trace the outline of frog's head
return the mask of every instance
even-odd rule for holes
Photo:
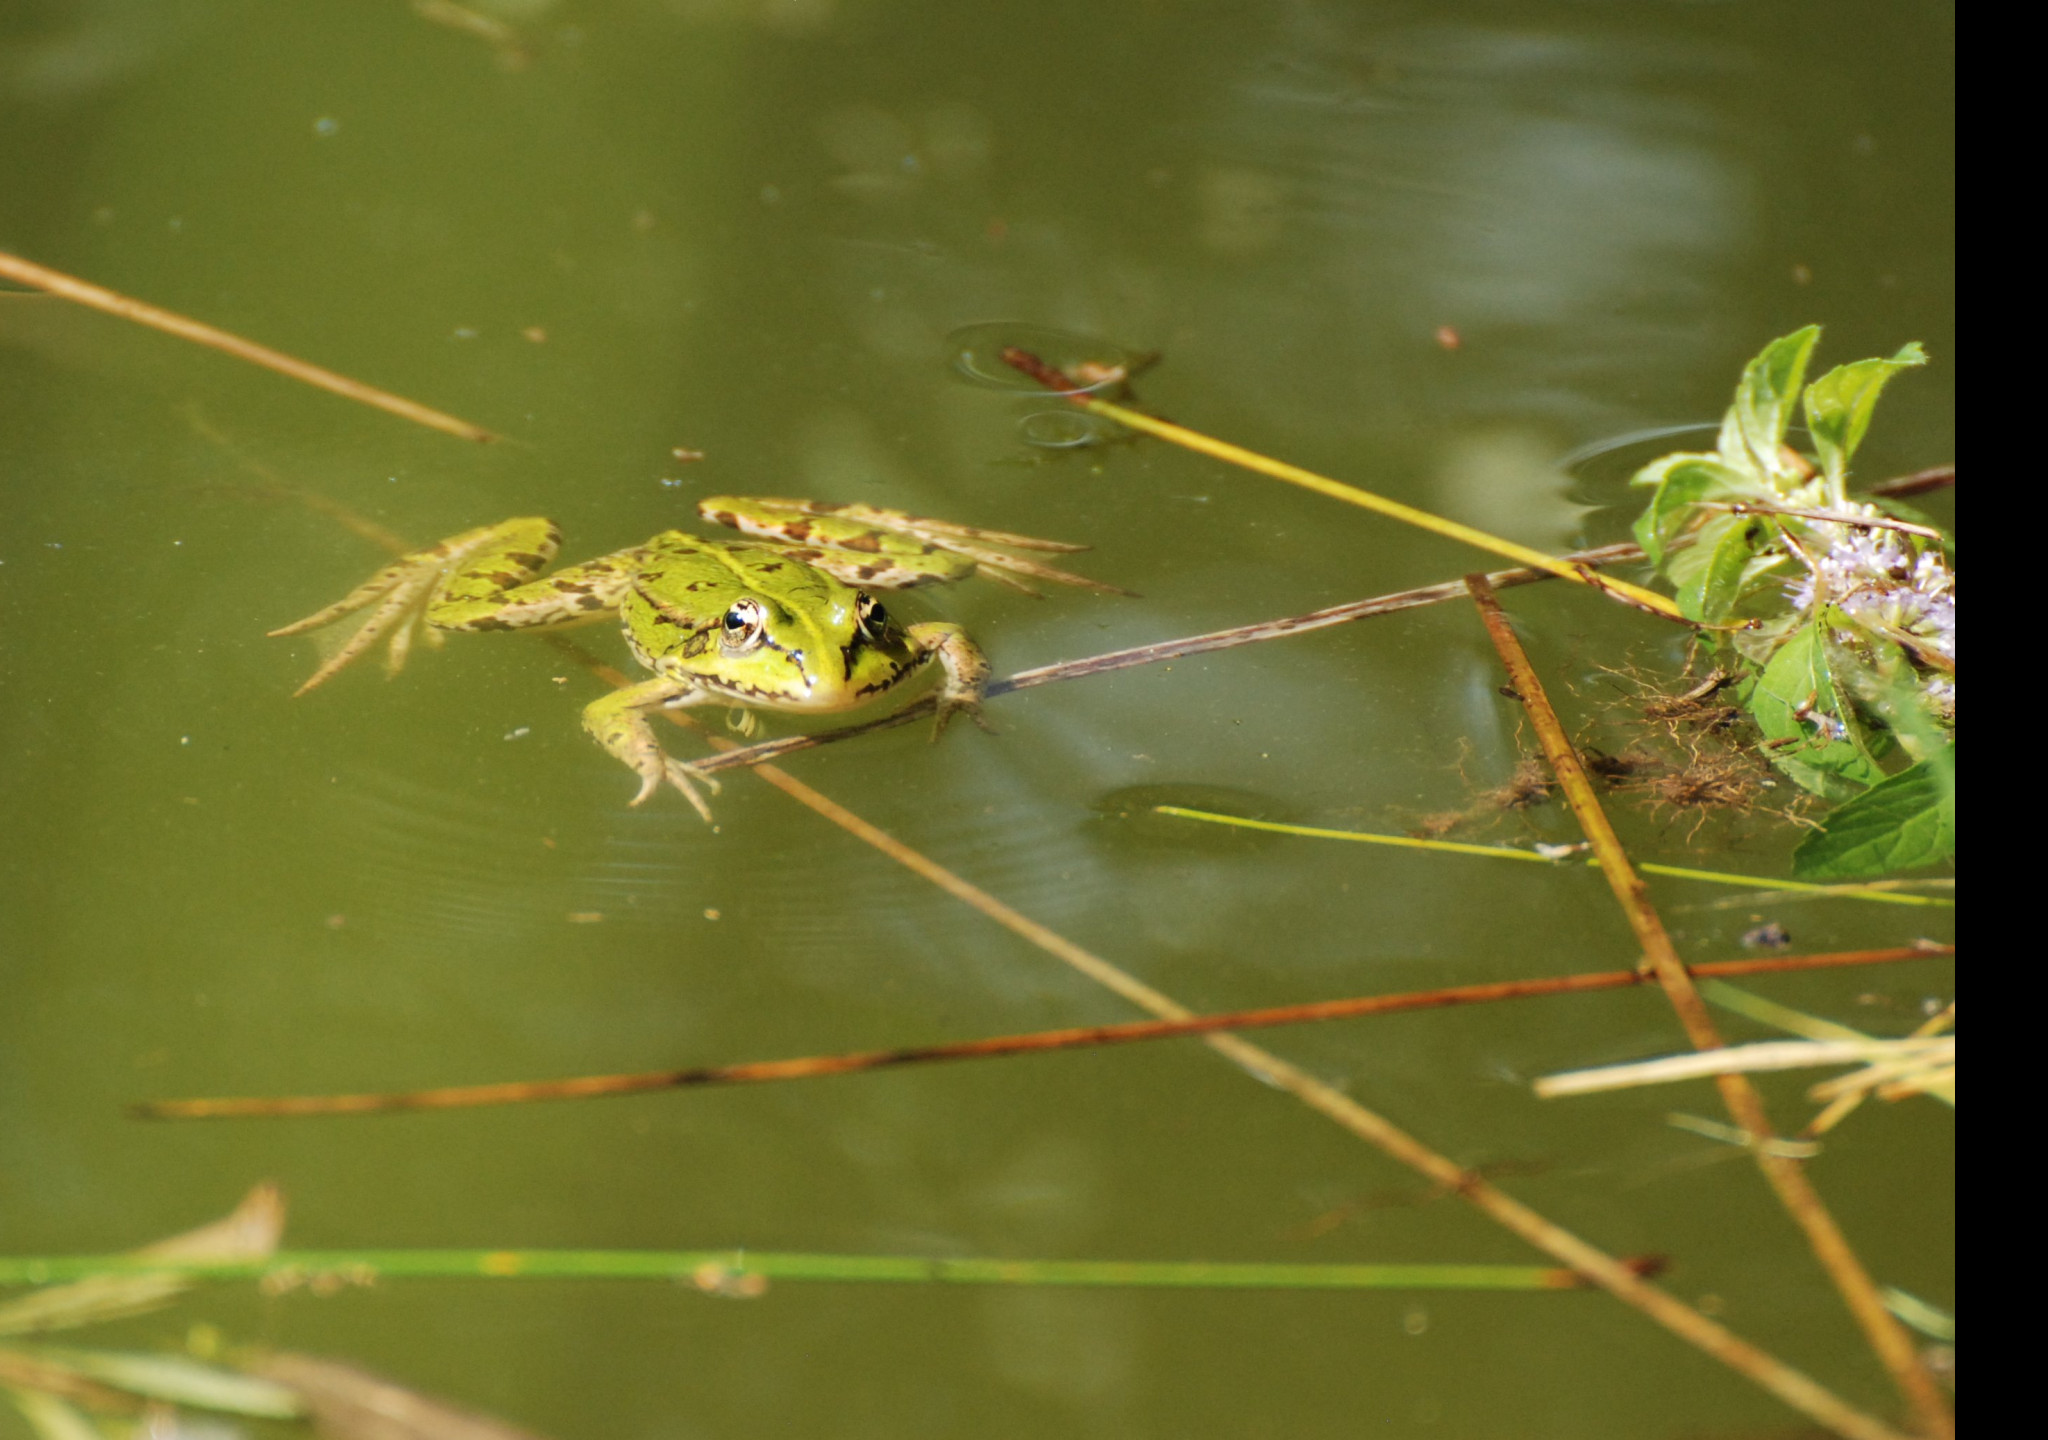
[[[723,612],[692,628],[672,650],[650,659],[657,670],[743,702],[797,711],[836,711],[857,706],[892,687],[920,665],[924,657],[882,603],[865,592],[821,576],[827,583],[802,596],[750,588],[732,595]]]

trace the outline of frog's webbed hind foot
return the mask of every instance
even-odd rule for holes
[[[440,644],[441,634],[423,617],[455,587],[480,584],[506,589],[544,568],[559,546],[559,535],[551,521],[527,517],[473,529],[396,560],[335,603],[289,625],[268,632],[271,637],[293,636],[320,628],[356,611],[369,609],[368,617],[295,693],[301,696],[319,685],[389,635],[386,671],[394,675],[404,667],[415,633],[424,633],[432,644]]]
[[[267,632],[271,638],[297,635],[321,627],[353,611],[376,605],[350,637],[293,693],[296,698],[319,686],[389,634],[390,642],[386,668],[390,675],[402,670],[426,598],[439,575],[436,570],[411,566],[409,557],[385,569],[341,601],[295,623]]]

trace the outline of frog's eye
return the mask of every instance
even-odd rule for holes
[[[879,640],[890,623],[890,618],[882,605],[863,592],[858,596],[856,609],[858,620],[862,630],[870,639]]]
[[[724,648],[730,651],[746,651],[757,645],[762,638],[765,622],[765,611],[760,602],[750,598],[741,598],[730,607],[723,620],[721,640]]]

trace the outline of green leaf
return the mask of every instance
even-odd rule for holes
[[[1859,709],[1871,716],[1875,723],[1873,738],[1889,736],[1899,742],[1914,761],[1926,759],[1949,746],[1953,734],[1940,723],[1938,709],[1927,693],[1925,677],[1914,668],[1902,647],[1890,639],[1865,630],[1854,652],[1854,665],[1838,665],[1838,680],[1852,692]],[[1855,622],[1831,606],[1825,612],[1829,625],[1851,626]]]
[[[1833,812],[1823,830],[1802,842],[1793,854],[1794,875],[1807,880],[1860,880],[1936,864],[1952,859],[1955,853],[1954,743],[1947,748],[1876,785]]]
[[[1787,431],[1811,353],[1821,333],[1821,326],[1810,325],[1768,344],[1745,369],[1721,432],[1720,447],[1723,458],[1738,464],[1744,456],[1760,475],[1769,476],[1779,472],[1778,451]]]
[[[1807,388],[1804,399],[1806,420],[1831,487],[1839,498],[1851,458],[1867,431],[1879,395],[1890,378],[1902,370],[1926,363],[1926,356],[1917,341],[1906,345],[1891,359],[1872,358],[1836,367]]]
[[[1749,563],[1772,530],[1768,523],[1756,518],[1730,515],[1728,525],[1722,529],[1704,561],[1689,580],[1678,589],[1676,599],[1682,613],[1689,619],[1715,624],[1725,618],[1740,597]]]
[[[1754,682],[1741,687],[1737,699],[1749,712],[1768,742],[1766,752],[1781,771],[1804,788],[1830,799],[1846,800],[1884,779],[1850,705],[1839,691],[1831,671],[1822,627],[1811,623],[1791,633]],[[1823,725],[1839,725],[1844,733],[1830,738]]]
[[[1759,481],[1726,465],[1715,455],[1679,453],[1663,457],[1637,473],[1631,484],[1656,484],[1657,490],[1635,526],[1635,536],[1653,563],[1662,566],[1668,545],[1693,521],[1693,507],[1704,500],[1770,494]]]
[[[1726,513],[1714,514],[1690,534],[1690,545],[1669,550],[1664,557],[1663,572],[1676,589],[1696,584],[1699,576],[1711,558],[1715,548],[1729,529],[1738,523],[1735,517]]]

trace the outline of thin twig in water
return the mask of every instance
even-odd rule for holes
[[[1785,507],[1754,501],[1721,502],[1703,501],[1697,503],[1701,509],[1724,510],[1734,515],[1777,515],[1830,523],[1861,530],[1880,528],[1907,533],[1940,542],[1946,539],[1940,530],[1931,527],[1884,517],[1858,517],[1833,514],[1823,511]]]
[[[0,251],[0,279],[11,280],[79,304],[117,316],[229,354],[297,380],[464,439],[486,443],[499,438],[489,430],[205,324]]]
[[[1871,495],[1900,498],[1951,487],[1955,484],[1956,472],[1953,464],[1927,468],[1910,474],[1893,478],[1872,486],[1866,493]]]
[[[1725,1043],[1605,813],[1589,779],[1486,576],[1467,577],[1475,604],[1572,810],[1601,862],[1601,869],[1643,949],[1646,962],[1658,980],[1695,1050],[1718,1049]],[[1773,1151],[1767,1142],[1775,1140],[1760,1094],[1743,1075],[1720,1075],[1716,1082],[1732,1119],[1753,1139],[1753,1156],[1778,1197],[1801,1229],[1928,1438],[1953,1435],[1953,1421],[1933,1379],[1921,1362],[1910,1336],[1888,1311],[1875,1284],[1799,1164]]]
[[[1113,1045],[1544,996],[1630,988],[1647,980],[1639,970],[1585,973],[1307,1003],[1172,1020],[1067,1028],[969,1041],[740,1064],[395,1092],[311,1096],[178,1099],[137,1103],[130,1112],[141,1118],[176,1120],[382,1113],[608,1097],[670,1089],[817,1078],[932,1062],[991,1058]],[[1912,946],[1878,950],[1760,958],[1699,966],[1697,974],[1733,976],[1891,963],[1954,954],[1953,946]]]
[[[752,1250],[438,1249],[291,1250],[256,1259],[189,1258],[144,1268],[133,1254],[0,1256],[0,1286],[82,1276],[92,1279],[161,1275],[183,1281],[257,1279],[269,1295],[303,1288],[322,1291],[399,1279],[469,1279],[499,1281],[587,1279],[680,1281],[734,1299],[764,1294],[767,1281],[1127,1288],[1568,1290],[1583,1288],[1583,1280],[1568,1269],[1547,1266],[1441,1263],[1386,1264],[1130,1261],[786,1252]],[[479,1440],[470,1430],[321,1431],[333,1435]],[[1643,1256],[1630,1261],[1647,1274],[1663,1267],[1662,1257]]]

